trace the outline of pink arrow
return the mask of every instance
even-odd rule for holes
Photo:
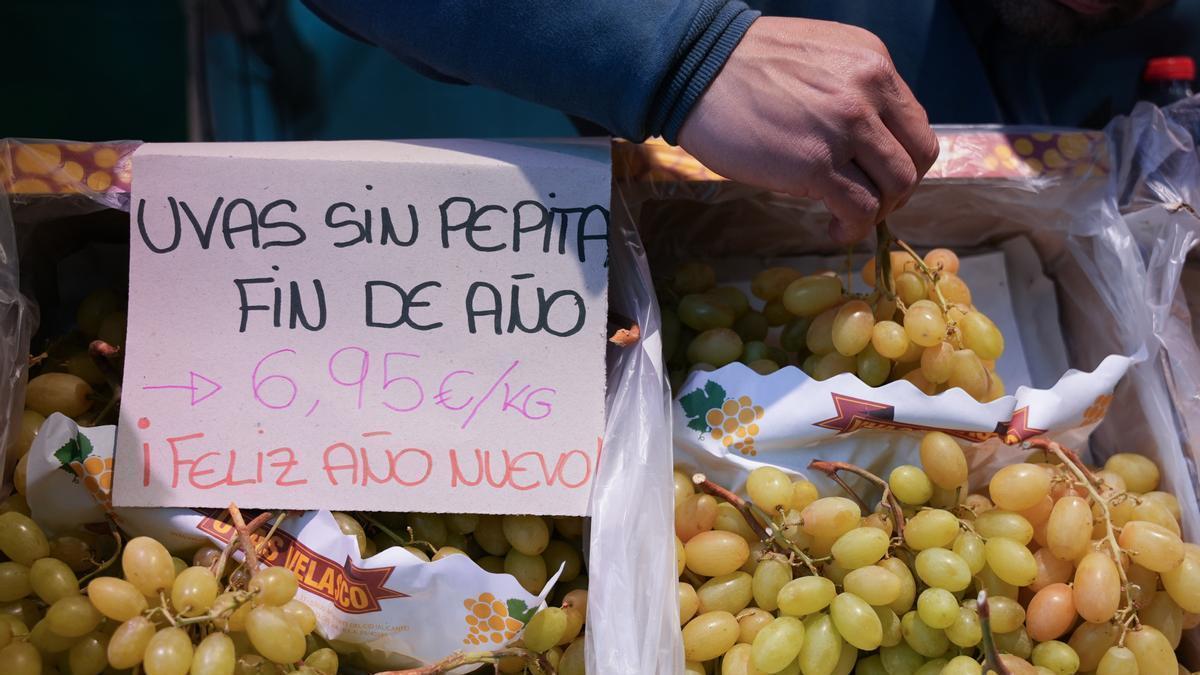
[[[193,371],[189,371],[189,385],[151,385],[143,386],[143,390],[176,389],[187,390],[191,392],[191,405],[194,406],[216,394],[223,388],[220,384]]]

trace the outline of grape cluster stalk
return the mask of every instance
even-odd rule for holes
[[[957,387],[982,403],[1004,396],[1005,387],[994,366],[1004,350],[1004,338],[994,323],[973,304],[970,288],[958,275],[960,260],[954,252],[943,248],[929,250],[923,257],[902,241],[894,241],[881,224],[877,256],[862,267],[861,278],[872,290],[868,293],[851,293],[849,272],[845,281],[833,269],[807,276],[790,267],[769,267],[758,272],[751,281],[752,300],[738,287],[717,284],[717,271],[706,263],[691,261],[679,265],[669,283],[659,284],[660,303],[663,308],[663,349],[676,390],[690,371],[710,371],[738,360],[764,376],[788,365],[796,366],[819,381],[847,372],[873,387],[903,378],[930,396]]]
[[[1022,446],[1027,456],[974,481],[986,489],[972,494],[966,454],[955,438],[933,430],[920,439],[920,466],[899,465],[883,477],[849,463],[814,460],[809,469],[834,479],[845,495],[822,496],[813,483],[765,465],[747,475],[744,497],[700,475],[677,470],[674,479],[678,607],[687,673],[713,675],[797,674],[810,675],[981,675],[989,671],[1000,675],[1177,673],[1180,669],[1175,652],[1184,630],[1200,625],[1200,546],[1181,540],[1179,503],[1172,494],[1158,490],[1159,468],[1142,454],[1117,453],[1098,468],[1088,467],[1074,452],[1048,440],[1035,439]]]

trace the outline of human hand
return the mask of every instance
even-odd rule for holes
[[[803,19],[763,17],[754,22],[721,71],[687,117],[679,135],[680,145],[709,168],[733,180],[824,202],[831,213],[830,235],[837,243],[851,243],[864,237],[872,227],[905,202],[938,155],[938,144],[924,110],[898,74],[881,40],[865,30],[832,22]]]

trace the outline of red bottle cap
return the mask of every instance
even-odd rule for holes
[[[1194,60],[1187,56],[1171,56],[1150,59],[1147,63],[1142,79],[1146,81],[1164,81],[1175,80],[1194,81],[1196,74],[1196,68]]]

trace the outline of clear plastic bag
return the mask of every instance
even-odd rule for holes
[[[1020,239],[1028,240],[1045,275],[1051,280],[1057,305],[1024,307],[1019,335],[1026,352],[1037,352],[1043,331],[1050,323],[1060,326],[1069,367],[1090,372],[1108,355],[1143,355],[1115,388],[1103,423],[1061,431],[1099,463],[1115,452],[1140,452],[1153,458],[1162,469],[1161,489],[1173,492],[1184,506],[1183,527],[1186,540],[1200,541],[1200,486],[1195,469],[1197,454],[1199,353],[1177,291],[1183,261],[1196,240],[1200,220],[1181,206],[1198,187],[1193,143],[1185,130],[1152,108],[1141,107],[1130,117],[1116,119],[1103,134],[1049,129],[938,129],[942,156],[907,206],[888,219],[893,233],[919,249],[946,246],[965,254],[1001,249]],[[752,258],[763,268],[786,256],[838,254],[826,237],[827,214],[820,205],[726,181],[663,147],[623,149],[627,179],[621,194],[644,239],[652,270],[666,277],[681,260],[697,259],[717,262],[719,284],[739,281],[721,278],[720,260]],[[750,464],[691,454],[709,471],[724,470],[737,487]],[[912,450],[902,434],[892,441],[881,437],[870,453],[897,458]],[[805,455],[787,462],[794,467],[820,455],[820,443],[790,450],[781,450]],[[1194,661],[1199,640],[1192,630],[1182,648]],[[1032,374],[1049,380],[1052,384],[1063,372]],[[1003,451],[1001,441],[992,438],[988,451]],[[770,453],[759,453],[753,460],[770,463]],[[677,432],[675,442],[679,461],[681,441]]]

